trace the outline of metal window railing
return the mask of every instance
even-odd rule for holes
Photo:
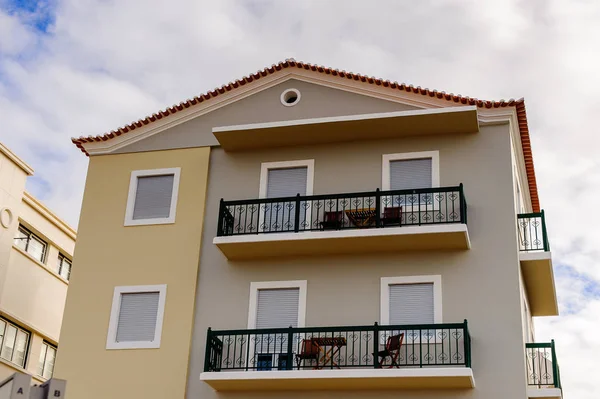
[[[228,330],[216,331],[208,328],[204,372],[241,371],[301,370],[365,368],[411,367],[416,368],[446,366],[471,367],[471,341],[466,319],[463,323],[416,325],[372,325],[368,326],[285,328],[242,330]],[[391,353],[385,356],[387,350]],[[397,345],[401,337],[401,344]]]
[[[550,245],[548,240],[544,210],[538,213],[517,214],[517,222],[519,242],[519,250],[524,252],[541,251],[550,251]]]
[[[561,388],[560,373],[556,355],[554,339],[549,343],[526,343],[527,375],[527,382],[529,386]]]
[[[221,200],[220,204],[217,236],[272,233],[316,231],[371,228],[396,227],[410,225],[422,225],[460,223],[467,224],[467,206],[462,183],[454,187],[430,188],[406,190],[377,191],[354,193],[285,197],[229,201]]]

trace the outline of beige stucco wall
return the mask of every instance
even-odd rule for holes
[[[60,349],[58,353],[55,377],[68,379],[69,398],[103,399],[108,398],[183,398],[185,392],[193,317],[194,299],[198,269],[210,148],[192,149],[92,157],[89,165],[70,289],[67,299]],[[167,293],[160,349],[105,350],[114,286],[148,285],[167,284]],[[123,227],[130,177],[133,170],[181,167],[176,223],[163,225]]]
[[[458,322],[468,318],[472,339],[472,360],[476,389],[463,391],[410,392],[410,398],[484,398],[488,399],[525,398],[526,394],[521,308],[509,131],[508,125],[482,127],[479,134],[428,137],[290,148],[250,152],[228,153],[216,148],[212,152],[204,234],[192,351],[188,384],[188,398],[281,398],[282,393],[217,393],[199,379],[204,359],[206,329],[247,328],[249,290],[251,281],[307,280],[306,326],[367,325],[379,320],[380,277],[423,275],[442,275],[443,322]],[[219,198],[231,199],[258,198],[261,162],[315,159],[314,194],[320,194],[373,190],[381,185],[382,154],[435,150],[440,152],[440,178],[442,187],[463,183],[468,204],[469,232],[472,248],[466,251],[448,252],[432,251],[328,257],[286,258],[238,262],[228,261],[212,242],[216,234]],[[314,392],[309,396],[320,398],[365,398],[365,392]],[[400,392],[368,393],[376,397],[396,398]],[[285,397],[303,398],[307,393],[285,392]]]

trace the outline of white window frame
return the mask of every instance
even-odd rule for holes
[[[124,225],[127,226],[152,225],[167,224],[171,224],[175,223],[179,184],[180,178],[181,168],[177,167],[175,168],[169,168],[131,171],[131,173]],[[161,176],[164,175],[174,175],[173,187],[169,217],[165,218],[133,219],[135,201],[137,193],[138,177],[155,176]]]
[[[282,169],[303,167],[307,167],[307,184],[306,195],[313,195],[314,175],[314,159],[309,159],[307,160],[284,161],[278,162],[267,162],[261,163],[261,168],[259,192],[259,198],[262,199],[267,198],[268,176],[269,169]]]
[[[109,324],[107,339],[106,349],[156,349],[160,347],[166,298],[167,284],[160,285],[121,286],[115,287],[114,291]],[[143,341],[117,342],[116,338],[121,302],[121,294],[142,293],[144,292],[158,292],[159,296],[158,311],[156,324],[154,341]]]
[[[390,325],[389,314],[390,310],[389,303],[389,297],[390,293],[389,288],[392,285],[429,283],[433,283],[434,305],[434,324],[438,324],[442,323],[442,288],[441,275],[425,275],[421,276],[408,276],[386,277],[381,277],[381,283],[380,296],[381,300],[380,305],[380,325]]]
[[[382,159],[382,191],[386,191],[390,190],[391,182],[390,164],[392,161],[405,160],[424,159],[428,158],[432,159],[432,188],[440,187],[439,155],[439,151],[434,151],[415,152],[405,153],[383,154]]]
[[[304,327],[305,325],[307,286],[307,280],[295,280],[293,281],[278,281],[256,282],[251,282],[250,288],[248,322],[248,329],[255,329],[257,320],[258,291],[262,289],[274,289],[297,288],[299,289],[298,320],[298,327]]]

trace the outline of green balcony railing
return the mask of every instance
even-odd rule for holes
[[[550,387],[561,388],[560,372],[556,355],[554,339],[549,343],[526,343],[527,373],[527,382],[529,386],[535,386],[541,388]]]
[[[208,328],[204,368],[204,372],[301,370],[378,368],[471,367],[471,340],[466,319],[463,323],[430,324],[426,325],[379,325],[332,327],[317,327],[229,330],[214,331]]]
[[[544,251],[550,251],[550,246],[547,233],[544,211],[536,213],[517,214],[517,222],[519,241],[519,250],[523,252]]]

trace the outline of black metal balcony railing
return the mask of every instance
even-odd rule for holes
[[[376,191],[356,193],[301,196],[279,198],[227,201],[221,200],[217,236],[253,234],[373,228],[456,223],[467,223],[467,207],[462,184],[455,187],[433,188],[406,190]]]
[[[544,211],[538,213],[518,214],[517,217],[519,244],[519,250],[524,252],[539,251],[549,251],[550,247],[547,234]]]
[[[392,358],[394,367],[425,367],[454,366],[471,367],[471,342],[466,319],[463,323],[446,324],[381,326],[376,323],[370,326],[290,328],[214,331],[208,328],[204,372],[233,371],[303,370],[349,368],[386,368],[392,366]],[[400,348],[384,359],[380,353],[393,343],[392,337],[397,337],[403,333]]]
[[[527,375],[528,385],[532,386],[561,388],[560,373],[556,355],[554,339],[549,343],[526,343]]]

